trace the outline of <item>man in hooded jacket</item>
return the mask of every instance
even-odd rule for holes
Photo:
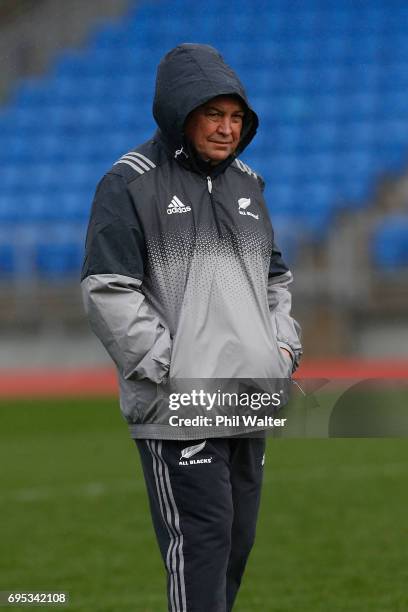
[[[171,612],[227,612],[232,608],[254,538],[260,495],[265,445],[263,436],[251,437],[248,428],[237,428],[232,436],[230,428],[173,427],[169,424],[168,407],[160,391],[168,380],[269,379],[288,378],[297,365],[301,354],[298,325],[290,315],[291,297],[287,287],[293,278],[274,242],[273,231],[262,193],[263,180],[237,157],[254,138],[259,120],[250,106],[241,82],[215,49],[206,45],[183,44],[170,51],[159,64],[153,113],[159,128],[153,138],[120,158],[98,185],[90,218],[82,277],[83,298],[91,326],[117,365],[120,389],[121,409],[140,452],[156,534],[167,572],[168,608]]]

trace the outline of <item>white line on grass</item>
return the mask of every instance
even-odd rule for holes
[[[73,497],[95,498],[107,495],[114,494],[119,491],[127,491],[131,494],[136,489],[141,490],[145,484],[136,479],[123,479],[113,482],[102,482],[92,481],[82,484],[43,486],[16,489],[2,492],[0,501],[36,502],[53,498],[64,497]]]
[[[66,485],[62,484],[56,484],[52,486],[42,486],[16,489],[3,491],[0,499],[0,503],[13,501],[22,502],[34,502],[61,497],[72,497],[95,498],[112,495],[118,492],[126,492],[131,493],[136,491],[144,490],[144,482],[135,477],[108,482],[92,481],[86,483]],[[341,479],[348,480],[406,475],[408,471],[408,463],[403,462],[399,463],[387,463],[376,465],[371,464],[343,466],[326,466],[282,468],[272,467],[270,472],[265,475],[264,483],[283,482],[295,482],[309,480],[325,480],[336,477],[337,481]]]

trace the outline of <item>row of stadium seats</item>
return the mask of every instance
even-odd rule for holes
[[[10,228],[29,222],[33,228],[45,223],[65,223],[68,234],[57,248],[62,254],[51,258],[62,274],[68,274],[71,265],[78,265],[80,244],[68,236],[73,226],[80,224],[84,231],[92,197],[99,178],[121,154],[148,138],[155,129],[151,111],[156,65],[163,54],[181,41],[192,40],[209,43],[220,49],[227,61],[239,72],[261,121],[259,135],[244,154],[244,161],[265,177],[267,199],[280,241],[289,260],[295,258],[302,241],[324,241],[336,213],[350,207],[364,207],[369,203],[375,181],[386,172],[398,172],[406,161],[408,146],[408,106],[405,99],[408,82],[408,38],[405,25],[408,14],[407,4],[396,0],[391,6],[379,0],[372,0],[369,7],[356,7],[352,0],[311,0],[307,3],[295,0],[288,5],[287,0],[262,0],[255,3],[239,0],[228,8],[221,0],[208,0],[205,12],[200,5],[183,0],[163,0],[159,2],[136,2],[119,23],[100,22],[83,49],[63,51],[45,76],[20,82],[8,107],[0,111],[0,162],[3,170],[0,185],[0,222]],[[0,259],[9,264],[0,265],[0,276],[23,270],[24,266],[13,264],[14,244],[0,241]],[[40,248],[32,258],[40,274],[49,277]],[[44,244],[38,234],[38,248]]]
[[[283,94],[268,86],[270,97],[266,99],[259,94],[252,102],[262,120],[262,127],[268,128],[278,124],[288,124],[299,129],[299,120],[305,120],[310,125],[331,125],[334,129],[337,125],[359,123],[376,125],[378,123],[392,126],[395,121],[407,120],[408,115],[405,92],[385,93],[375,98],[367,93],[347,95],[343,90],[341,99],[338,94],[327,94],[323,92],[298,95],[290,93],[290,83]],[[151,99],[142,98],[140,86],[122,97],[113,91],[94,94],[82,94],[80,89],[63,100],[45,100],[40,98],[19,102],[11,112],[0,115],[0,133],[10,132],[8,126],[10,119],[18,129],[26,129],[35,132],[44,130],[44,124],[48,119],[48,129],[63,129],[65,125],[77,125],[77,129],[91,130],[111,123],[128,127],[140,122],[140,116],[151,114]],[[270,110],[271,98],[281,111],[279,115]],[[387,134],[382,134],[385,139]]]
[[[336,156],[327,155],[325,149],[316,151],[312,149],[305,151],[301,148],[302,158],[293,152],[277,152],[272,157],[263,155],[262,151],[252,155],[251,165],[260,171],[260,164],[265,166],[267,177],[273,183],[281,177],[285,180],[294,179],[306,184],[331,177],[335,181],[337,177],[348,176],[351,180],[358,179],[365,180],[369,175],[370,170],[375,172],[388,167],[387,160],[394,162],[393,153],[401,156],[406,150],[394,143],[394,146],[383,146],[382,155],[376,156],[363,148],[352,150],[337,149]],[[79,154],[74,161],[69,154],[70,147],[60,149],[50,156],[45,152],[42,156],[40,146],[36,152],[22,151],[20,159],[24,161],[24,174],[21,167],[17,169],[12,154],[2,161],[3,172],[2,184],[7,190],[18,186],[22,177],[27,189],[39,187],[41,189],[49,184],[51,190],[58,179],[57,173],[61,171],[75,181],[75,185],[80,185],[88,179],[92,182],[95,171],[102,169],[101,162],[109,161],[109,167],[123,151],[116,145],[120,143],[119,138],[110,149],[110,156],[103,150],[93,151],[86,141],[78,141]],[[128,140],[123,142],[129,146],[134,145]],[[45,143],[45,150],[52,143]],[[64,183],[60,174],[59,182]],[[348,173],[348,165],[353,165]],[[279,142],[274,145],[279,148]],[[50,168],[50,159],[53,164]]]
[[[29,267],[26,262],[21,262],[17,250],[13,245],[7,244],[0,244],[0,276],[4,280],[24,275],[29,277],[33,280],[37,278],[54,281],[63,281],[67,278],[75,279],[79,281],[79,274],[83,258],[83,245],[76,243],[55,244],[45,243],[38,243],[30,253]]]
[[[29,272],[31,277],[39,276],[43,278],[54,280],[62,280],[67,276],[78,277],[83,257],[83,235],[72,237],[72,230],[65,231],[64,225],[58,228],[43,226],[45,233],[49,233],[51,237],[48,241],[41,237],[30,236],[23,249],[16,240],[8,241],[3,237],[0,241],[0,276],[4,278],[10,278],[14,276],[20,271]],[[382,270],[396,270],[408,265],[408,214],[403,215],[395,215],[381,221],[373,233],[372,250],[373,263]],[[281,227],[287,239],[286,254],[291,260],[296,255],[296,246],[297,230],[289,219],[280,219],[276,216],[276,220]]]
[[[3,240],[0,244],[0,276],[4,279],[12,278],[21,273],[27,274],[32,278],[39,277],[50,280],[58,280],[62,281],[67,277],[78,278],[83,256],[83,241],[73,240],[68,231],[66,238],[62,235],[59,242],[46,241],[42,239],[35,242],[21,252],[20,246]],[[408,215],[391,216],[380,224],[374,232],[372,244],[372,260],[376,266],[384,271],[396,271],[403,267],[408,265]],[[297,248],[296,244],[297,230],[288,218],[280,219],[276,218],[286,239],[285,256],[292,260],[295,256]]]
[[[41,222],[50,219],[64,221],[81,220],[86,221],[96,184],[95,177],[103,174],[109,168],[104,163],[92,165],[92,173],[86,164],[71,169],[62,163],[51,171],[47,165],[28,167],[23,183],[19,174],[5,174],[4,181],[0,188],[0,223],[13,223],[21,221]],[[314,217],[321,215],[324,229],[325,209],[329,215],[334,214],[337,210],[356,206],[356,202],[363,206],[366,200],[371,194],[371,183],[364,180],[369,172],[362,167],[359,179],[345,173],[337,172],[335,168],[322,166],[319,170],[319,175],[311,177],[309,164],[305,163],[301,174],[297,174],[288,164],[287,172],[269,175],[268,200],[272,214],[277,213],[291,217],[303,210],[307,211],[312,223],[315,227],[319,225]],[[358,163],[360,159],[350,157],[350,162]],[[257,168],[262,169],[261,159]],[[63,180],[59,171],[63,172]]]

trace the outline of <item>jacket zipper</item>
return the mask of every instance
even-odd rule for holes
[[[221,230],[219,224],[219,222],[217,216],[215,204],[212,194],[212,181],[210,176],[206,177],[207,182],[207,186],[209,194],[214,217],[216,226],[217,228],[218,236],[221,237]]]

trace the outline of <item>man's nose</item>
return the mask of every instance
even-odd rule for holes
[[[228,117],[223,117],[220,122],[218,128],[218,129],[222,134],[229,135],[232,133],[232,128],[231,119]]]

